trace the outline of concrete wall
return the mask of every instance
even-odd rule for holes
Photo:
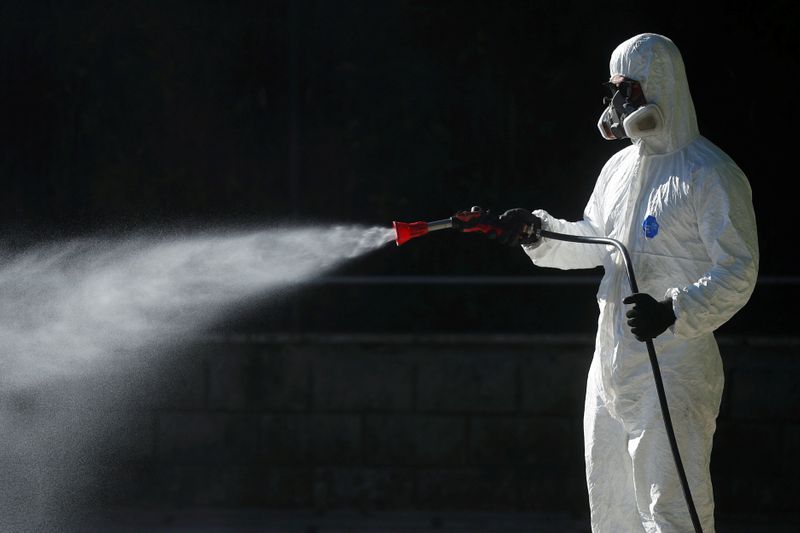
[[[531,336],[360,336],[294,337],[254,336],[211,339],[190,351],[176,353],[169,364],[136,381],[127,376],[111,388],[118,408],[93,441],[92,499],[105,505],[232,506],[291,508],[547,510],[581,515],[587,507],[583,476],[581,417],[585,376],[593,347],[590,338]],[[722,338],[727,381],[712,464],[719,513],[781,513],[796,510],[798,466],[793,454],[800,443],[800,388],[796,379],[800,366],[795,341],[779,342]]]

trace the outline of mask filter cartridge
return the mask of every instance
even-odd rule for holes
[[[663,116],[658,106],[646,103],[640,84],[634,80],[622,78],[621,81],[611,82],[604,84],[613,96],[604,98],[603,103],[607,106],[598,120],[598,128],[602,136],[608,140],[631,138],[639,138],[657,134],[663,127],[664,122]]]

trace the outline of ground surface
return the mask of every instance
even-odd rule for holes
[[[355,512],[336,512],[321,514],[310,512],[274,512],[231,510],[193,510],[182,511],[117,511],[96,519],[86,526],[74,529],[73,533],[172,532],[225,532],[302,533],[433,533],[437,532],[496,533],[590,533],[585,519],[540,513],[400,512],[392,512],[364,514]],[[717,533],[795,533],[798,516],[779,517],[742,517],[718,521]]]

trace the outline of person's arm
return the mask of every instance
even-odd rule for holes
[[[524,245],[523,248],[536,266],[564,269],[572,269],[593,268],[603,264],[603,259],[608,252],[604,246],[582,244],[544,238],[530,245]],[[542,220],[542,229],[554,232],[582,236],[596,236],[605,237],[603,230],[604,225],[600,210],[598,187],[596,187],[584,211],[583,220],[571,222],[561,219],[557,219],[544,210],[537,210],[533,213]]]
[[[715,169],[698,186],[694,203],[699,231],[713,265],[700,279],[690,285],[668,289],[666,296],[671,298],[676,319],[672,329],[678,337],[691,337],[713,331],[726,322],[747,303],[754,289],[758,272],[759,255],[756,223],[750,187],[744,174],[734,165],[719,170]]]

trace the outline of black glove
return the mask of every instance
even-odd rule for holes
[[[673,311],[672,302],[670,298],[660,301],[645,293],[634,293],[623,300],[623,304],[634,304],[633,308],[626,313],[627,323],[636,339],[643,342],[656,337],[662,333],[675,322],[676,318]]]
[[[500,216],[498,225],[503,231],[501,235],[497,238],[500,243],[510,246],[515,246],[521,244],[532,244],[538,240],[537,230],[541,229],[542,225],[540,218],[532,214],[529,210],[521,208],[514,208],[508,210]]]

